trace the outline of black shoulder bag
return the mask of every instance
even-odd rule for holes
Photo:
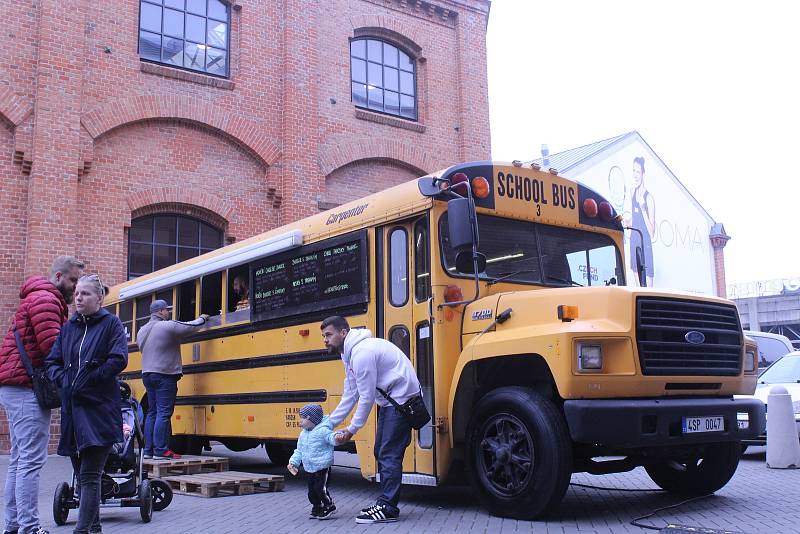
[[[419,430],[425,426],[432,419],[424,403],[421,390],[419,395],[414,396],[401,405],[385,392],[381,389],[376,387],[377,391],[391,403],[406,419],[412,428]]]
[[[31,380],[34,393],[40,407],[44,409],[49,409],[61,407],[61,401],[55,384],[51,381],[47,375],[44,367],[33,368],[32,363],[25,349],[19,334],[16,329],[16,324],[14,324],[13,329],[20,358]]]

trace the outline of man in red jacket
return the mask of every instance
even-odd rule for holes
[[[13,328],[14,324],[34,368],[42,366],[68,316],[68,304],[72,303],[75,287],[84,267],[82,262],[71,256],[63,256],[56,259],[48,277],[36,276],[27,279],[20,290],[20,300],[12,324],[0,346],[0,402],[6,413],[10,429],[11,451],[4,492],[5,518],[4,534],[48,534],[39,524],[38,509],[39,477],[40,471],[46,460],[49,437],[50,411],[39,406],[32,389],[31,381],[20,358]]]

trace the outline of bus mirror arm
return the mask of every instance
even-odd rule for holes
[[[475,301],[480,297],[480,273],[485,267],[485,258],[477,251],[479,237],[478,228],[477,215],[471,189],[467,183],[466,189],[470,207],[469,216],[472,233],[472,238],[471,255],[475,287],[475,293],[472,299],[453,302],[445,302],[438,305],[438,308],[458,306],[470,304]],[[459,182],[456,186],[468,182]]]

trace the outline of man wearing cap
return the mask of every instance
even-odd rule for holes
[[[182,376],[182,367],[180,345],[184,339],[201,328],[205,323],[209,315],[203,314],[195,321],[185,322],[171,320],[172,307],[163,300],[155,300],[150,306],[151,320],[138,331],[137,340],[142,356],[142,370],[143,382],[147,392],[147,412],[145,420],[145,458],[168,459],[178,459],[180,455],[170,450],[168,444],[171,433],[170,419],[173,413],[177,391],[177,382]]]

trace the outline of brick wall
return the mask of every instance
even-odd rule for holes
[[[127,232],[132,216],[166,211],[188,213],[221,226],[229,238],[241,239],[339,203],[464,160],[490,157],[485,39],[489,0],[232,0],[228,79],[142,62],[137,52],[139,1],[11,0],[5,2],[0,29],[7,45],[0,47],[0,211],[5,226],[0,239],[0,326],[8,323],[24,275],[44,273],[55,255],[76,254],[111,284],[125,280],[127,267]],[[351,101],[349,41],[362,35],[384,39],[408,52],[416,60],[419,121],[410,121],[355,108]],[[7,450],[7,431],[0,416],[0,451]]]

